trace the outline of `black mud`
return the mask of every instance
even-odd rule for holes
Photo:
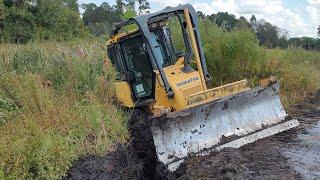
[[[156,161],[156,156],[151,136],[151,132],[146,122],[147,114],[142,111],[135,111],[129,123],[129,128],[132,138],[131,145],[119,146],[118,150],[103,157],[90,156],[75,162],[74,166],[68,174],[67,179],[320,179],[320,119],[320,90],[317,95],[303,104],[295,107],[295,111],[290,115],[299,120],[300,126],[285,132],[263,139],[251,144],[242,147],[238,149],[225,149],[219,152],[213,152],[209,156],[201,157],[191,157],[184,162],[174,174],[168,173],[163,166]]]
[[[99,180],[108,179],[141,179],[144,177],[143,170],[143,165],[140,159],[136,155],[133,150],[131,146],[127,145],[119,145],[116,151],[112,152],[107,155],[103,156],[89,156],[78,160],[70,170],[66,178],[65,179],[75,180],[84,179],[88,179],[92,180],[95,179]]]

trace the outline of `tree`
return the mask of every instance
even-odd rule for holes
[[[287,49],[288,47],[288,39],[284,36],[283,36],[279,38],[278,41],[277,46],[281,48],[282,49]]]
[[[256,15],[252,15],[252,17],[250,19],[250,23],[252,24],[256,24],[257,20],[255,16]]]
[[[34,14],[37,20],[37,24],[39,25],[39,29],[41,30],[39,34],[41,39],[50,39],[67,40],[71,39],[75,37],[80,37],[85,36],[86,32],[85,33],[85,28],[79,14],[78,9],[77,1],[71,0],[55,0],[50,3],[46,0],[37,0],[37,5]]]
[[[13,9],[9,11],[4,20],[3,29],[4,38],[9,42],[20,43],[26,43],[32,39],[33,39],[35,34],[36,34],[36,26],[34,18],[30,12],[26,11],[18,11],[17,9]]]
[[[306,49],[307,50],[314,50],[316,45],[316,40],[312,38],[306,37],[302,37],[300,40],[302,48]]]
[[[137,0],[125,0],[126,2],[125,6],[127,10],[128,9],[134,10],[135,8],[135,1]]]
[[[257,24],[256,34],[260,42],[260,45],[263,45],[269,48],[273,48],[276,47],[278,38],[278,28],[267,22],[263,20],[260,20]]]
[[[138,9],[138,11],[139,15],[145,13],[149,13],[150,11],[150,5],[148,1],[146,0],[138,0],[138,6],[139,4]]]
[[[0,32],[1,40],[4,40],[8,42],[25,43],[34,39],[49,39],[66,40],[87,35],[86,31],[87,31],[80,17],[79,10],[79,6],[77,0],[53,0],[48,3],[48,0],[2,0],[0,3]]]
[[[107,3],[105,2],[98,6],[97,7],[94,3],[82,5],[85,10],[83,14],[83,20],[85,25],[88,26],[92,34],[96,35],[94,36],[99,36],[103,34],[109,34],[111,30],[115,23],[120,22],[122,19],[123,13],[123,5],[121,1],[116,1],[119,3],[115,6],[111,6]]]
[[[81,6],[86,10],[83,14],[83,20],[85,25],[90,29],[91,33],[95,35],[95,36],[99,36],[105,34],[109,34],[116,23],[126,20],[133,17],[137,15],[135,8],[137,4],[138,10],[137,8],[139,14],[148,13],[150,8],[149,4],[147,0],[116,0],[116,4],[113,6],[111,6],[107,3],[102,3],[99,7],[94,4],[85,4]]]
[[[209,19],[220,27],[223,25],[224,27],[227,26],[229,27],[226,29],[233,29],[238,21],[236,18],[236,16],[228,13],[229,12],[218,12],[217,14],[213,14],[209,16]]]
[[[320,25],[319,25],[317,35],[318,33],[319,38],[320,36]]]
[[[116,5],[115,6],[116,12],[120,17],[124,12],[125,2],[124,4],[122,0],[116,0]]]
[[[66,5],[67,7],[67,8],[74,11],[75,12],[79,13],[79,5],[77,1],[78,0],[64,0],[65,7]]]
[[[204,13],[200,11],[197,11],[197,14],[200,19],[205,19],[205,17],[206,17]]]
[[[239,19],[238,21],[237,19],[236,27],[240,29],[246,29],[250,28],[250,24],[246,19],[246,17],[245,19],[242,15]]]
[[[251,28],[255,31],[257,26],[257,20],[255,16],[256,15],[252,15],[252,17],[250,19]]]
[[[5,15],[4,17],[5,11],[5,7],[3,3],[3,1],[1,1],[0,4],[0,42],[2,41],[3,35],[4,21]]]

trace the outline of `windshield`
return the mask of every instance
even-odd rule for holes
[[[183,15],[179,12],[169,14],[149,19],[150,24],[149,25],[149,29],[151,33],[151,45],[159,52],[156,52],[158,58],[157,59],[162,67],[164,67],[175,64],[175,63],[179,57],[183,57],[189,64],[192,57],[192,52],[191,45],[188,33],[186,29],[186,23]],[[161,53],[162,56],[158,55]]]

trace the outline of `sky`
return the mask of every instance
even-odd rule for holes
[[[282,29],[287,29],[289,37],[317,37],[317,29],[320,24],[320,0],[148,0],[151,8],[151,12],[161,10],[167,6],[175,6],[187,3],[191,4],[197,11],[201,11],[208,15],[219,12],[227,12],[235,15],[238,17],[243,16],[249,20],[253,13],[258,20],[263,19]],[[79,0],[79,4],[86,3],[94,3],[99,5],[103,2],[107,2],[112,5],[115,5],[115,0]]]

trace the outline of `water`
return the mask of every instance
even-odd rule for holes
[[[316,126],[311,129],[307,130],[305,133],[298,135],[298,144],[291,148],[292,149],[287,149],[285,152],[285,156],[289,158],[292,163],[292,165],[295,170],[296,171],[300,173],[303,179],[320,179],[320,124],[319,122]]]

